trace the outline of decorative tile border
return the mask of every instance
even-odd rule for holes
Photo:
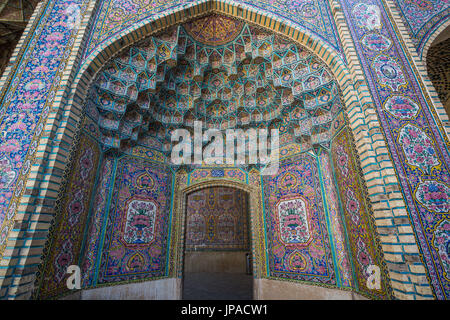
[[[2,81],[3,87],[0,103],[2,133],[1,152],[9,159],[14,159],[15,178],[10,182],[10,192],[2,190],[6,196],[0,210],[0,215],[4,217],[0,232],[0,257],[2,257],[0,269],[0,297],[29,297],[31,290],[23,290],[20,286],[30,286],[28,278],[15,277],[13,282],[12,274],[26,275],[34,273],[40,259],[39,255],[34,254],[27,256],[27,252],[42,252],[43,242],[50,220],[44,210],[50,211],[57,193],[54,188],[54,182],[43,180],[43,173],[50,170],[55,173],[52,180],[60,180],[61,165],[51,165],[55,162],[60,162],[56,155],[51,153],[52,145],[56,142],[54,134],[51,130],[60,112],[59,108],[51,109],[51,106],[57,106],[61,101],[71,75],[71,71],[77,59],[74,53],[79,48],[83,32],[92,9],[93,1],[70,0],[62,1],[45,1],[39,6],[32,19],[21,42],[24,47],[19,52],[22,56],[15,66],[7,70]],[[68,8],[75,10],[79,20],[69,20],[74,17]],[[18,122],[14,120],[18,110],[22,119]],[[21,131],[20,124],[30,130]],[[33,240],[24,242],[28,237]],[[19,59],[14,54],[12,59]],[[43,190],[39,185],[46,186]],[[31,245],[36,248],[30,250]]]

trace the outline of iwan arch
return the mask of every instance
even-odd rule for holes
[[[253,257],[253,298],[305,299],[310,298],[447,299],[449,294],[449,192],[448,117],[442,108],[404,23],[409,17],[396,1],[295,1],[273,2],[231,1],[153,2],[149,5],[136,1],[72,1],[43,1],[36,10],[1,81],[2,140],[0,150],[2,173],[0,296],[5,299],[114,298],[181,299],[187,240],[209,238],[208,248],[215,252],[245,247]],[[280,169],[276,175],[261,177],[259,166],[170,166],[170,131],[179,127],[189,128],[197,118],[217,129],[259,127],[280,129]],[[248,237],[242,237],[234,214],[217,212],[213,219],[202,220],[208,212],[190,216],[188,196],[193,193],[203,209],[202,189],[221,188],[214,203],[228,205],[230,189],[248,193]],[[71,292],[66,285],[68,265],[79,265],[82,272],[82,288]],[[379,266],[380,285],[373,288],[367,282],[369,265]],[[433,19],[439,20],[433,32],[445,23],[445,8],[433,4]]]

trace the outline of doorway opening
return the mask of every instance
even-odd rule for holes
[[[182,298],[188,300],[248,300],[253,298],[253,278],[249,210],[249,201],[248,193],[240,189],[229,187],[209,187],[187,194],[186,199],[185,242],[184,246]]]
[[[450,115],[450,26],[441,32],[431,45],[426,56],[426,64],[429,77],[432,82],[440,100],[446,111],[447,115]]]

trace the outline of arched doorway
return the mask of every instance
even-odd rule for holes
[[[242,299],[247,300],[252,299],[253,286],[252,279],[250,223],[248,205],[248,194],[240,189],[216,186],[197,190],[186,195],[186,218],[183,275],[183,299],[192,300],[200,299],[205,300],[238,300]]]
[[[244,181],[235,181],[217,178],[204,181],[188,181],[190,176],[199,171],[207,171],[211,169],[197,169],[190,173],[182,169],[176,173],[174,196],[174,222],[171,236],[172,240],[171,252],[170,256],[174,258],[172,268],[169,272],[180,279],[177,289],[177,298],[182,299],[259,299],[258,290],[259,286],[258,279],[264,276],[266,262],[264,228],[264,217],[263,213],[261,188],[258,171],[254,169],[248,173],[248,184]],[[240,213],[231,213],[232,218],[235,222],[240,221],[248,226],[234,226],[235,238],[223,242],[218,254],[210,254],[211,250],[199,250],[202,243],[208,245],[206,241],[190,241],[194,235],[189,235],[190,221],[188,212],[201,213],[206,217],[214,215],[210,209],[215,207],[222,211],[218,206],[222,205],[231,209],[236,208],[240,202],[246,208],[239,208]],[[210,269],[206,268],[215,268],[216,274],[209,274],[209,279],[215,281],[216,288],[226,289],[227,298],[219,292],[214,292],[215,288],[207,283],[207,278],[203,279],[204,287],[190,287],[187,296],[184,286],[189,285]],[[193,266],[197,257],[203,256],[210,260],[198,266]],[[198,228],[199,224],[195,223],[198,238],[206,238],[207,234],[203,237],[201,230],[206,230],[207,224],[203,227]],[[186,265],[188,273],[196,267],[198,272],[186,282]],[[229,223],[221,223],[222,227],[214,229],[222,232],[230,231]],[[206,195],[212,195],[214,200],[210,205],[203,206]],[[223,205],[224,199],[220,199],[220,195],[226,195],[225,200],[228,204]],[[209,248],[214,248],[213,242],[209,240]],[[188,197],[196,197],[191,199],[191,209]],[[203,297],[209,292],[210,297]],[[192,205],[192,201],[200,203]],[[250,258],[247,262],[247,252]],[[217,227],[217,223],[211,225]],[[219,235],[219,231],[213,233]]]

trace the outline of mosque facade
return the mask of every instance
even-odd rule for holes
[[[40,0],[10,56],[0,81],[0,299],[181,299],[186,268],[196,268],[204,261],[213,264],[247,263],[255,299],[450,299],[450,156],[449,149],[450,63],[450,1],[424,0],[73,0]],[[265,161],[233,163],[219,157],[217,151],[227,149],[228,132],[239,130],[247,132],[269,132],[268,142],[277,134],[277,170],[267,174]],[[221,134],[223,145],[200,138],[199,153],[212,155],[213,161],[173,162],[174,132],[188,132],[193,137],[183,141],[182,149],[189,152],[197,134],[203,135],[208,129]],[[248,159],[251,147],[257,144],[248,135],[242,149],[237,146],[231,155]],[[72,269],[76,272],[75,289],[69,285]]]

